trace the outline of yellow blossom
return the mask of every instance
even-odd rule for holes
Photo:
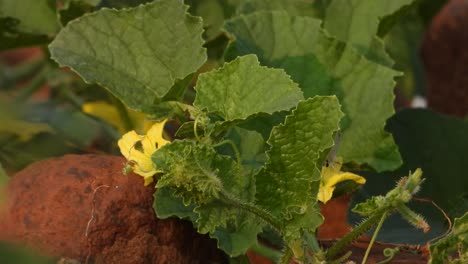
[[[363,184],[366,182],[365,178],[353,173],[347,172],[343,172],[340,170],[342,165],[341,159],[337,158],[335,162],[323,167],[321,173],[321,181],[319,190],[318,195],[318,200],[325,203],[332,198],[333,192],[335,189],[337,184],[343,181],[350,180],[354,181],[359,184]]]
[[[152,154],[159,148],[170,142],[163,138],[163,131],[166,120],[161,121],[163,122],[155,122],[151,128],[148,131],[146,135],[138,135],[135,131],[131,131],[122,136],[122,138],[118,141],[118,145],[123,156],[132,164],[133,170],[135,173],[143,177],[145,181],[145,186],[149,184],[153,181],[153,175],[159,171],[155,166],[151,159]]]
[[[120,114],[115,106],[104,101],[95,101],[91,102],[88,102],[82,105],[82,110],[83,112],[101,119],[107,122],[116,128],[122,134],[126,132],[125,126]],[[151,126],[154,122],[145,119],[145,114],[131,110],[132,109],[127,109],[128,116],[133,124],[137,131],[146,132]]]

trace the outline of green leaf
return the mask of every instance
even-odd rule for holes
[[[197,94],[195,100],[194,105],[201,109],[205,109],[209,112],[218,114],[224,121],[231,121],[245,119],[252,115],[259,113],[266,113],[271,114],[278,111],[288,110],[295,106],[299,101],[303,99],[302,93],[299,88],[284,71],[261,66],[256,56],[252,55],[237,58],[231,62],[226,64],[220,69],[206,73],[200,75],[196,87]]]
[[[394,78],[398,73],[386,67],[381,66],[365,59],[351,46],[330,37],[320,28],[321,21],[313,18],[292,16],[281,12],[259,12],[251,15],[241,16],[226,23],[226,29],[235,36],[236,41],[232,43],[228,55],[228,59],[236,55],[257,54],[262,65],[278,68],[283,68],[302,89],[306,98],[316,95],[336,95],[339,99],[346,116],[341,123],[342,135],[339,148],[338,155],[343,157],[344,162],[353,162],[359,164],[368,164],[378,171],[397,169],[401,164],[401,159],[396,146],[391,135],[384,131],[385,121],[394,113],[393,102],[393,96]]]
[[[426,86],[423,65],[421,60],[421,56],[418,55],[422,39],[426,30],[422,17],[418,12],[418,9],[413,7],[404,17],[400,17],[397,22],[387,34],[384,38],[386,44],[386,48],[391,57],[395,59],[395,63],[394,68],[404,73],[404,75],[397,79],[397,87],[402,91],[406,98],[412,98],[415,93],[423,94]]]
[[[206,61],[206,54],[201,36],[202,30],[202,20],[186,13],[187,8],[181,0],[161,0],[134,8],[121,10],[103,9],[70,22],[57,36],[49,47],[53,59],[57,61],[61,66],[68,66],[81,75],[86,82],[93,83],[99,83],[120,99],[130,108],[148,112],[155,102],[164,97],[179,80],[183,80],[188,75],[196,71]]]
[[[393,134],[398,145],[404,161],[403,166],[395,172],[391,172],[378,174],[374,173],[363,173],[367,180],[366,184],[358,190],[353,200],[353,204],[361,202],[375,195],[380,195],[395,186],[395,182],[401,177],[407,175],[409,171],[413,171],[417,168],[421,168],[426,179],[417,195],[418,197],[431,199],[439,206],[452,218],[461,216],[468,211],[468,179],[466,175],[466,164],[468,164],[468,157],[465,153],[468,148],[468,123],[459,119],[442,115],[428,110],[408,109],[398,113],[388,121],[387,129]],[[379,234],[379,240],[390,243],[401,243],[424,244],[428,241],[445,233],[447,229],[447,223],[442,213],[429,202],[415,201],[408,204],[412,209],[424,216],[431,227],[431,231],[425,234],[416,231],[398,216],[391,217],[385,222]],[[354,214],[350,214],[350,223],[360,222]]]
[[[52,0],[0,0],[0,18],[9,18],[14,20],[15,22],[10,31],[28,33],[30,34],[43,35],[54,33],[59,29],[56,13],[56,1]],[[5,31],[0,33],[4,35]]]
[[[224,21],[237,15],[253,13],[259,11],[283,10],[292,15],[310,16],[320,18],[324,17],[328,0],[316,0],[312,1],[296,0],[233,0],[235,1],[227,0],[186,0],[185,2],[190,5],[190,12],[195,15],[203,17],[204,26],[205,30],[204,34],[207,41],[213,40],[222,33],[222,29]]]
[[[6,242],[0,241],[0,263],[7,263],[30,264],[51,264],[58,263],[56,259],[44,256],[35,250],[34,250],[16,245],[7,244]]]
[[[265,167],[256,177],[256,203],[270,213],[282,220],[286,229],[298,231],[302,228],[313,228],[319,225],[321,220],[317,223],[312,223],[308,221],[317,219],[317,217],[302,219],[301,215],[308,213],[317,215],[316,201],[320,179],[321,157],[323,152],[333,146],[333,135],[339,128],[339,122],[343,114],[340,110],[340,106],[336,97],[316,97],[300,102],[291,115],[287,116],[284,124],[274,127],[268,142],[272,148],[267,152],[268,160]],[[297,239],[297,232],[293,235]]]
[[[327,0],[316,0],[312,1],[296,0],[242,0],[237,9],[237,14],[246,14],[253,13],[259,11],[285,11],[292,15],[304,16],[308,16],[320,18],[324,16],[325,11],[328,4]]]
[[[157,216],[161,219],[165,219],[171,217],[176,216],[182,219],[188,219],[194,222],[197,220],[198,216],[197,214],[193,212],[194,206],[192,205],[186,206],[183,202],[182,198],[178,197],[174,194],[174,190],[167,188],[162,188],[157,190],[154,194],[154,208]]]
[[[218,155],[212,147],[204,145],[198,145],[194,142],[187,140],[183,141],[175,141],[161,148],[152,156],[157,168],[165,173],[158,181],[154,204],[157,214],[161,213],[166,217],[172,214],[182,217],[189,217],[196,220],[194,223],[200,233],[208,233],[219,241],[219,247],[232,256],[236,256],[242,254],[257,241],[256,235],[260,232],[263,222],[247,212],[237,207],[225,203],[224,195],[227,193],[240,201],[248,203],[253,201],[255,189],[252,175],[244,175],[239,166],[229,157]],[[196,217],[185,210],[184,205],[196,212]],[[176,209],[168,208],[167,201],[171,203],[171,207]],[[171,190],[164,193],[165,188]],[[176,203],[182,203],[177,206]]]
[[[0,107],[0,135],[6,135],[13,136],[17,137],[19,141],[25,142],[31,140],[35,136],[41,133],[53,133],[54,131],[47,123],[41,122],[32,122],[25,120],[21,115],[20,110],[23,106],[14,104],[5,100],[0,100],[2,104]]]
[[[1,164],[0,165],[0,206],[2,206],[2,205],[5,200],[5,195],[4,191],[5,189],[4,187],[9,180],[9,177],[3,168]]]
[[[383,44],[376,36],[379,28],[380,20],[384,17],[392,14],[399,10],[403,7],[411,4],[415,0],[398,0],[386,1],[364,0],[333,0],[329,5],[326,12],[326,17],[324,20],[324,28],[332,35],[338,39],[354,45],[359,51],[369,59],[374,58],[373,61],[379,62],[383,62],[384,65],[388,65],[392,61],[384,51]],[[379,45],[380,52],[376,51],[374,47]]]
[[[431,264],[456,263],[453,258],[455,251],[462,256],[458,255],[459,259],[457,263],[465,263],[468,259],[468,211],[461,217],[455,219],[454,224],[450,233],[446,236],[430,246],[430,259],[428,263]]]

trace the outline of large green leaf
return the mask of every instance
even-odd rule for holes
[[[212,40],[219,35],[222,34],[222,28],[225,21],[237,15],[251,13],[263,10],[283,10],[292,15],[310,16],[320,18],[324,17],[328,0],[316,0],[312,1],[296,0],[185,0],[186,3],[190,5],[190,12],[195,15],[203,17],[203,19],[205,30],[205,38],[208,40]]]
[[[191,141],[175,141],[158,150],[152,157],[157,167],[165,173],[158,182],[155,197],[155,211],[165,217],[175,215],[182,218],[187,217],[193,220],[200,233],[208,233],[219,241],[219,247],[232,256],[240,255],[257,242],[256,236],[261,230],[263,222],[247,212],[231,204],[226,204],[225,197],[226,193],[234,199],[247,203],[253,202],[255,189],[252,175],[244,175],[241,168],[230,157],[218,155],[211,147],[197,144]],[[196,215],[188,212],[191,207]],[[168,202],[172,205],[170,209],[167,205]]]
[[[236,39],[232,44],[227,54],[229,59],[237,55],[252,54],[257,54],[262,65],[284,69],[303,90],[306,98],[316,95],[337,95],[346,115],[341,124],[343,132],[339,146],[338,155],[343,157],[344,162],[354,162],[360,164],[367,164],[379,171],[395,169],[401,165],[401,159],[396,146],[391,135],[384,131],[385,121],[394,113],[393,104],[393,97],[394,78],[398,73],[390,69],[367,60],[362,56],[351,46],[328,36],[320,27],[321,21],[313,18],[292,16],[282,12],[259,12],[254,14],[238,17],[226,23],[226,29],[234,35]]]
[[[368,58],[374,61],[381,62],[385,65],[391,64],[391,60],[385,52],[383,46],[383,42],[376,37],[379,27],[380,20],[384,17],[392,14],[407,5],[411,4],[415,0],[394,0],[390,1],[368,0],[332,0],[327,9],[324,21],[324,28],[332,35],[341,40],[353,45],[363,54]]]
[[[268,160],[264,169],[259,172],[256,177],[256,203],[282,221],[286,230],[300,230],[300,228],[315,228],[321,221],[316,223],[300,220],[302,215],[313,212],[309,208],[316,209],[316,198],[319,186],[322,153],[333,146],[333,134],[339,130],[339,121],[343,115],[336,97],[316,97],[300,102],[291,115],[287,116],[285,122],[273,128],[268,143],[272,148],[267,152]],[[317,220],[316,216],[307,220]],[[305,221],[308,225],[303,225]],[[297,225],[300,227],[291,227]]]
[[[82,76],[84,80],[90,83],[99,83],[133,109],[149,112],[154,103],[166,95],[177,82],[198,69],[206,61],[206,54],[201,36],[202,30],[202,20],[186,13],[187,8],[181,0],[160,0],[149,4],[123,10],[103,9],[70,22],[58,35],[49,47],[53,58],[62,66],[68,66]]]
[[[45,35],[54,33],[58,30],[59,26],[56,14],[56,1],[52,0],[0,0],[0,20],[7,18],[13,19],[14,23],[11,30],[18,32],[41,35]],[[6,32],[0,32],[3,36]]]
[[[404,162],[403,166],[397,171],[383,174],[370,174],[366,175],[367,182],[355,195],[353,203],[357,203],[366,199],[373,195],[379,195],[386,192],[393,187],[399,178],[418,168],[422,169],[425,181],[420,192],[418,192],[417,197],[428,198],[432,200],[442,208],[451,218],[460,216],[468,211],[468,179],[466,175],[466,166],[468,159],[466,152],[468,148],[468,123],[462,120],[441,115],[428,110],[420,110],[412,109],[399,112],[389,120],[387,128],[393,134],[401,152]],[[441,212],[429,202],[414,201],[409,205],[415,211],[423,215],[431,227],[431,231],[425,234],[421,232],[415,232],[413,228],[399,217],[391,217],[384,225],[379,234],[379,239],[386,242],[397,243],[415,243],[424,244],[429,240],[439,236],[447,230],[446,222]],[[360,221],[352,213],[349,220],[354,223]]]
[[[295,106],[303,97],[302,93],[298,86],[290,78],[283,70],[268,68],[260,65],[255,55],[248,55],[240,57],[225,65],[220,69],[206,73],[200,75],[196,87],[197,94],[195,99],[194,106],[217,114],[226,121],[245,119],[250,116],[259,113],[266,113],[270,114],[284,110],[288,110]]]

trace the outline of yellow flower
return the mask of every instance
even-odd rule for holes
[[[104,101],[95,101],[91,102],[88,102],[82,105],[82,110],[83,112],[101,119],[107,122],[116,128],[122,134],[126,132],[125,126],[120,114],[115,106]],[[145,114],[131,110],[132,109],[127,109],[128,116],[133,124],[137,131],[146,132],[150,128],[154,121],[149,121],[145,119]]]
[[[163,131],[166,120],[161,121],[163,122],[155,122],[151,128],[148,131],[146,135],[138,135],[134,130],[127,133],[118,141],[118,145],[123,156],[132,164],[133,171],[144,178],[145,182],[145,186],[149,184],[153,181],[153,175],[158,172],[160,172],[155,166],[151,159],[152,154],[159,148],[170,142],[163,138]]]
[[[331,199],[334,191],[338,183],[343,181],[350,180],[354,181],[359,184],[363,184],[366,182],[365,178],[355,174],[348,172],[343,172],[340,170],[342,165],[342,160],[338,157],[337,160],[328,166],[323,166],[321,173],[321,181],[319,190],[318,195],[318,200],[324,203]]]

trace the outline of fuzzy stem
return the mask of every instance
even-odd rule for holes
[[[279,251],[266,246],[261,244],[260,242],[249,249],[256,253],[266,257],[271,260],[275,262],[278,262],[280,259],[282,255]]]
[[[365,264],[370,253],[372,247],[383,224],[387,216],[387,212],[385,211],[382,215],[379,222],[377,227],[376,228],[369,244],[365,253],[364,257],[362,261],[362,264]]]
[[[293,255],[293,252],[292,251],[288,246],[285,250],[285,251],[282,256],[278,263],[279,264],[289,264],[291,259]]]
[[[320,247],[317,240],[315,233],[304,232],[304,238],[307,243],[308,247],[313,251],[311,252],[317,253],[321,251]]]
[[[272,215],[268,212],[254,205],[243,202],[238,199],[233,197],[228,193],[226,191],[222,191],[221,194],[221,201],[229,205],[231,205],[237,208],[245,210],[257,216],[263,220],[276,230],[278,232],[283,235],[282,227],[281,223]]]
[[[369,230],[378,223],[379,220],[385,212],[386,211],[379,212],[368,218],[356,227],[349,233],[344,237],[338,241],[331,247],[327,250],[326,255],[326,259],[331,259],[341,252],[344,248],[350,244],[361,235]]]

